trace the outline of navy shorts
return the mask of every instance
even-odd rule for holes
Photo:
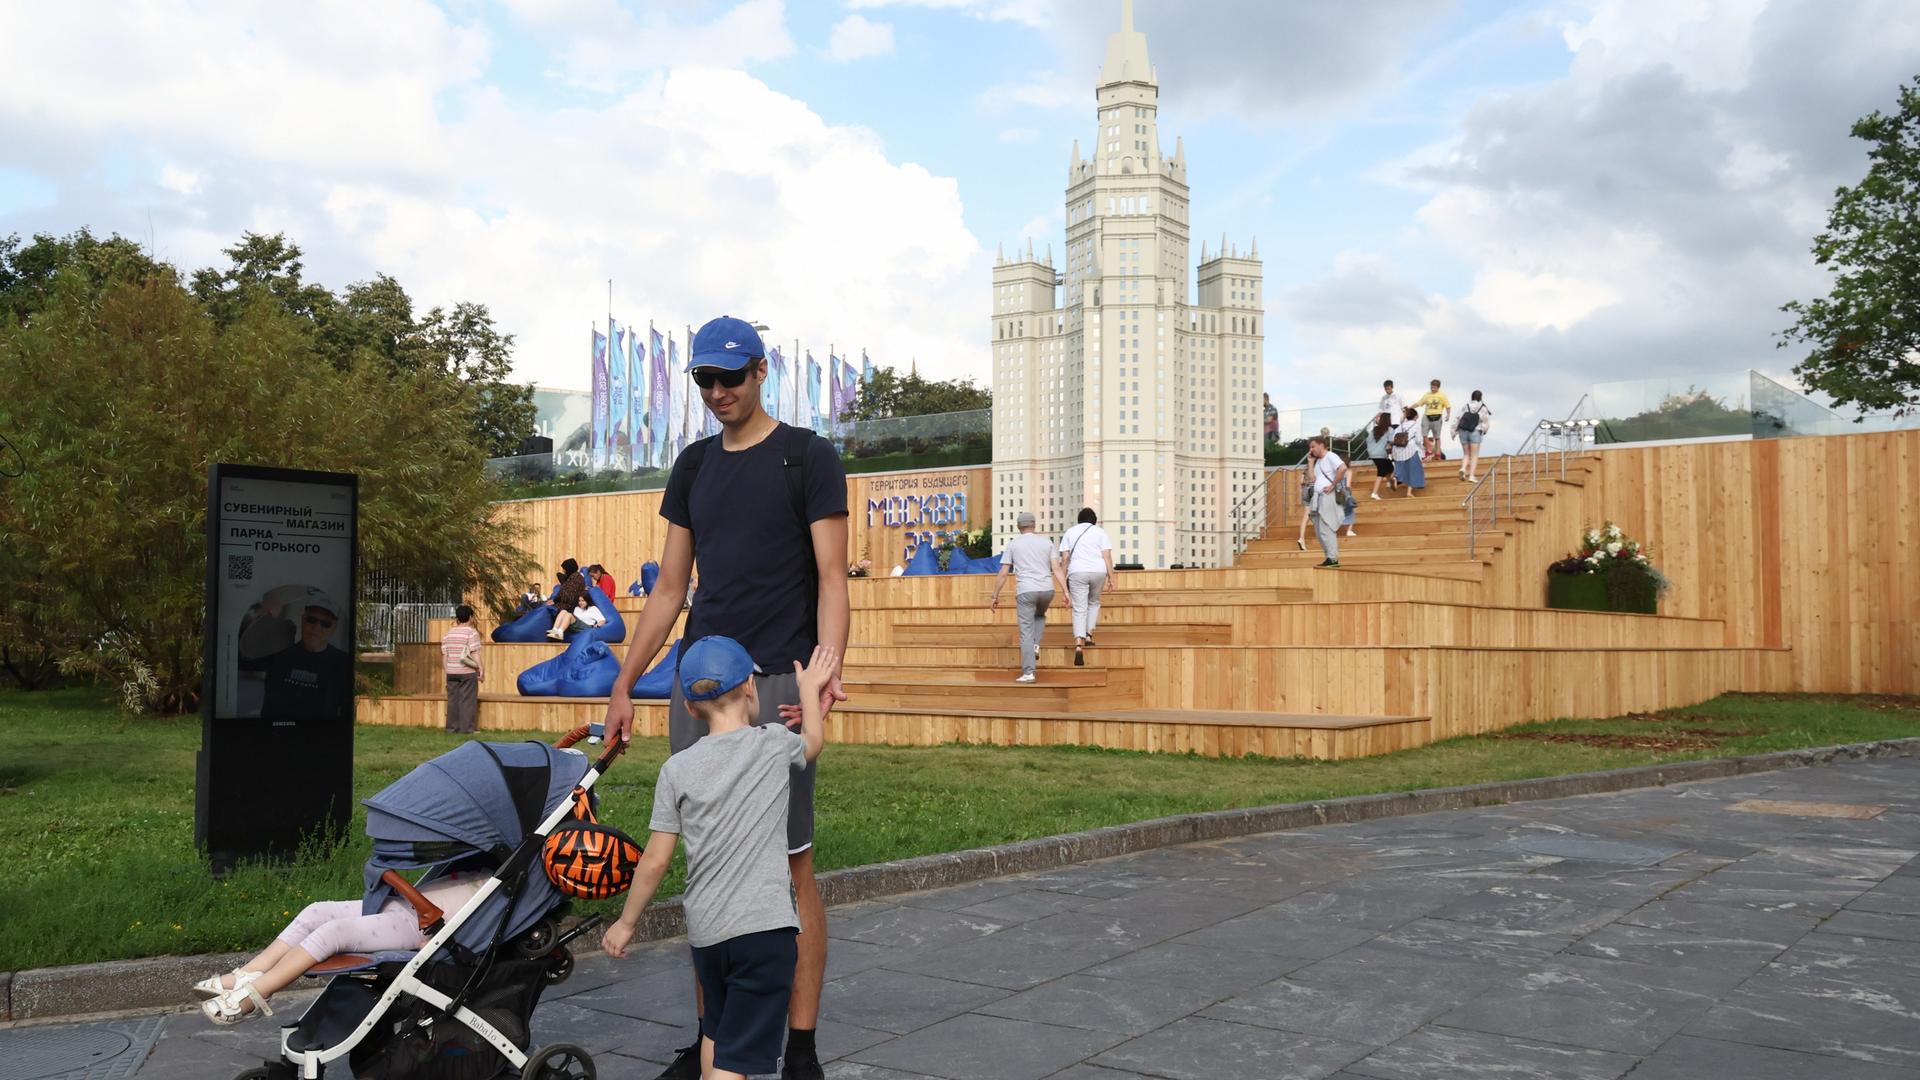
[[[715,1043],[714,1068],[750,1075],[775,1073],[785,1044],[789,1001],[797,959],[797,932],[793,927],[741,935],[710,946],[692,948],[693,964],[702,995],[704,1013],[700,1021],[701,1034]]]

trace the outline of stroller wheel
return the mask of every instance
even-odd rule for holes
[[[546,972],[545,978],[547,985],[556,985],[565,981],[574,972],[575,960],[571,951],[563,948],[550,955],[552,962]]]
[[[292,1068],[284,1063],[270,1063],[240,1073],[234,1080],[295,1080],[297,1074]]]
[[[522,1080],[596,1080],[597,1074],[590,1055],[583,1048],[568,1044],[554,1044],[529,1051],[527,1067],[522,1071]]]
[[[514,943],[516,950],[522,957],[531,958],[539,956],[552,950],[557,936],[557,926],[552,919],[542,919],[522,934]]]

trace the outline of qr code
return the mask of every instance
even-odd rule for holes
[[[229,554],[227,562],[227,579],[234,581],[250,581],[253,577],[254,555],[233,555]]]

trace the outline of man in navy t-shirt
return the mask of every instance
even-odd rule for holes
[[[611,695],[606,720],[607,739],[632,737],[631,686],[665,643],[684,602],[696,563],[700,586],[687,620],[685,640],[722,635],[741,642],[755,663],[760,724],[799,720],[800,711],[794,664],[806,661],[819,643],[845,653],[849,621],[846,563],[848,531],[845,472],[831,443],[816,435],[801,435],[763,411],[760,388],[767,375],[761,339],[750,323],[724,316],[704,325],[692,341],[688,368],[723,432],[688,448],[674,463],[660,509],[669,526],[659,577],[644,608]],[[782,1080],[810,1080],[824,1076],[813,1047],[827,952],[825,911],[812,870],[814,764],[793,776],[788,817],[788,858],[801,928]],[[669,713],[670,746],[677,753],[705,735],[705,728],[687,709],[676,677]],[[697,1038],[661,1076],[662,1080],[700,1076]],[[821,694],[824,709],[845,698],[837,671]]]

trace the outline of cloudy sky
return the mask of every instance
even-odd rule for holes
[[[421,305],[478,299],[518,338],[518,374],[547,386],[587,386],[589,328],[612,306],[621,320],[676,328],[724,311],[753,317],[822,354],[828,344],[943,375],[987,378],[989,271],[996,244],[1060,243],[1062,189],[1072,139],[1092,140],[1092,87],[1119,0],[393,0],[297,4],[75,1],[0,8],[0,235],[91,228],[138,238],[183,268],[209,264],[244,230],[287,233],[307,250],[309,275],[335,288],[383,272],[399,277]],[[1920,71],[1920,5],[1906,0],[1570,0],[1137,0],[1162,88],[1162,140],[1186,137],[1196,238],[1259,242],[1266,270],[1268,389],[1286,407],[1366,401],[1382,376],[1481,387],[1510,421],[1563,410],[1592,382],[1791,365],[1773,345],[1780,303],[1824,288],[1806,250],[1835,187],[1860,177],[1866,158],[1846,129]]]

